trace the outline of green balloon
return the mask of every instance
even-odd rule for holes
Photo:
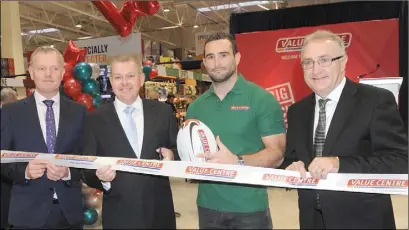
[[[97,83],[94,79],[91,79],[83,83],[82,87],[82,91],[86,93],[87,93],[92,96],[99,92],[99,89]]]
[[[82,81],[80,82],[85,82],[91,79],[92,73],[92,68],[88,63],[84,62],[79,62],[81,63],[76,64],[73,70],[74,77],[78,80]]]
[[[84,224],[87,225],[91,225],[95,224],[98,220],[98,212],[94,209],[86,209],[84,212]]]
[[[102,99],[100,94],[99,93],[95,93],[97,94],[94,94],[93,99],[93,103],[94,107],[98,108],[100,106]]]

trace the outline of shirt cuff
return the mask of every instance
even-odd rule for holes
[[[109,191],[111,188],[111,183],[109,182],[103,182],[101,181],[103,188],[107,191]]]
[[[71,180],[71,177],[70,170],[68,167],[68,176],[64,178],[61,179],[63,180]]]

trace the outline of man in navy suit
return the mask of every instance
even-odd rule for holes
[[[50,47],[40,47],[33,52],[29,69],[30,74],[35,83],[36,87],[34,94],[27,98],[3,106],[1,121],[1,150],[8,150],[47,153],[70,154],[79,154],[81,149],[83,119],[86,112],[85,107],[64,97],[59,94],[59,87],[64,74],[64,59],[59,51]],[[45,160],[33,160],[28,163],[21,163],[3,164],[1,171],[2,175],[9,178],[13,181],[8,219],[13,228],[22,229],[59,229],[82,228],[83,210],[79,169],[57,166]]]

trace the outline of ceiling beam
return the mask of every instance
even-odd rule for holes
[[[152,16],[154,16],[163,20],[172,24],[173,25],[178,26],[183,29],[186,30],[188,30],[181,25],[183,24],[180,24],[171,20],[168,20],[170,19],[163,17],[165,16],[160,15],[157,13]]]
[[[212,12],[214,13],[221,19],[226,23],[228,23],[228,22],[220,13],[219,14],[217,10],[213,10]],[[210,8],[212,8],[208,6],[204,1],[200,1],[200,3],[205,7]]]
[[[71,32],[85,35],[89,36],[93,36],[93,34],[83,31],[74,29],[69,27],[57,24],[50,22],[45,21],[37,18],[35,18],[28,16],[20,14],[20,17],[24,19],[32,21],[43,24],[50,26],[51,26],[66,30],[71,31]]]
[[[26,35],[23,37],[27,36],[31,36],[45,39],[53,41],[61,42],[65,43],[67,42],[66,40],[53,37],[43,35],[39,34],[30,34]]]
[[[193,6],[189,3],[185,4],[190,7],[190,8],[194,10],[201,15],[205,17],[209,20],[214,22],[215,23],[220,23],[218,22],[205,14],[201,12],[195,7]],[[221,23],[225,24],[226,22],[224,21]]]

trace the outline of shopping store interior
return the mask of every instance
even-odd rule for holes
[[[175,95],[172,102],[176,109],[175,113],[179,126],[184,122],[188,105],[211,87],[211,80],[202,62],[205,40],[212,34],[220,31],[235,34],[239,51],[243,50],[239,71],[250,80],[270,91],[277,99],[285,113],[290,105],[308,94],[305,83],[299,83],[302,75],[298,57],[300,38],[317,28],[331,29],[343,38],[347,47],[356,57],[349,58],[352,66],[348,68],[348,73],[358,81],[365,76],[372,78],[394,77],[385,81],[397,81],[400,89],[395,96],[400,104],[407,104],[399,107],[407,129],[407,106],[408,46],[403,44],[408,37],[408,4],[402,4],[406,9],[397,4],[384,8],[388,1],[367,3],[356,1],[362,11],[374,9],[371,15],[367,12],[343,20],[335,10],[358,9],[354,1],[340,0],[295,0],[263,1],[229,0],[197,1],[148,1],[156,3],[148,6],[137,5],[138,1],[116,1],[111,5],[97,4],[104,1],[1,1],[1,88],[11,88],[17,92],[18,99],[24,99],[33,93],[35,86],[28,72],[31,54],[38,46],[52,46],[64,55],[66,72],[59,92],[86,106],[91,111],[115,99],[109,79],[111,74],[110,61],[116,55],[131,53],[142,60],[141,66],[145,77],[145,83],[140,92],[141,97],[166,102],[170,95]],[[198,183],[181,178],[170,178],[178,229],[197,229],[199,225],[196,201]],[[296,190],[270,186],[268,190],[270,210],[274,229],[299,229],[298,195]],[[83,185],[84,205],[85,229],[101,229],[102,192]],[[408,196],[407,195],[391,195],[397,229],[408,229]],[[82,67],[88,69],[89,76],[86,80],[72,70]],[[379,45],[370,42],[381,26],[385,26],[384,35],[377,38]],[[382,56],[382,51],[388,54],[380,61],[373,57]],[[257,45],[256,36],[266,38]],[[283,67],[272,67],[271,62],[275,62]],[[322,11],[329,12],[320,17]],[[373,23],[383,21],[382,25]]]

